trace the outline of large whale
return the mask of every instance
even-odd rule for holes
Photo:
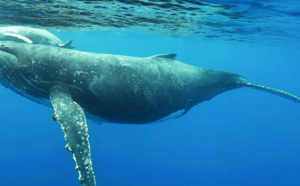
[[[300,104],[300,98],[283,91],[248,82],[244,77],[235,73],[193,66],[177,61],[175,54],[157,55],[143,58],[117,55],[91,53],[44,45],[26,44],[7,41],[9,42],[0,42],[0,78],[3,85],[32,100],[48,106],[53,106],[54,110],[53,119],[60,123],[67,142],[66,149],[72,152],[79,175],[79,180],[83,185],[92,186],[96,185],[96,180],[93,172],[87,122],[85,114],[93,120],[118,123],[133,123],[137,124],[148,123],[163,120],[167,118],[178,117],[186,113],[195,105],[201,102],[209,100],[222,92],[241,87],[252,87],[282,96]]]
[[[65,48],[73,48],[75,47],[70,44],[72,44],[72,40],[68,41],[69,42],[64,43],[58,38],[55,35],[44,29],[40,29],[22,26],[9,26],[7,27],[0,27],[0,40],[3,41],[13,41],[22,43],[37,44],[50,45]]]

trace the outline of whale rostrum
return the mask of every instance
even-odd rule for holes
[[[4,86],[12,89],[19,94],[39,103],[49,106],[53,105],[54,111],[53,119],[59,122],[64,133],[67,142],[66,149],[72,152],[79,175],[80,182],[84,185],[90,186],[97,185],[92,165],[91,154],[86,116],[94,121],[103,122],[138,124],[148,123],[181,116],[186,113],[194,106],[201,102],[206,101],[223,92],[240,87],[251,87],[278,95],[296,102],[300,103],[299,97],[283,91],[249,82],[239,74],[189,65],[175,60],[176,54],[157,55],[148,57],[135,57],[107,54],[91,53],[51,46],[34,44],[18,43],[10,41],[1,41],[0,46],[0,72],[1,82]]]

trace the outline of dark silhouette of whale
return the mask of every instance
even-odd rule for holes
[[[234,73],[188,65],[175,60],[176,54],[158,55],[144,58],[105,54],[90,53],[50,46],[18,43],[9,41],[0,43],[0,78],[3,85],[32,100],[48,106],[52,105],[55,111],[53,118],[59,122],[65,134],[65,138],[67,142],[66,149],[72,152],[75,160],[80,182],[84,185],[97,185],[92,166],[88,131],[85,114],[93,120],[120,123],[133,123],[138,124],[158,121],[167,118],[178,117],[186,113],[195,105],[203,101],[209,100],[222,92],[241,87],[252,87],[282,96],[296,102],[300,103],[300,98],[283,91],[248,82],[244,77]]]

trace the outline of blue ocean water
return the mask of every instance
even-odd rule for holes
[[[97,124],[88,120],[94,170],[96,175],[98,185],[109,186],[197,186],[201,185],[210,186],[261,186],[265,185],[280,186],[284,185],[295,186],[300,185],[300,135],[300,113],[300,105],[277,96],[249,88],[242,88],[229,91],[219,95],[208,102],[204,102],[196,106],[188,113],[180,118],[156,124],[142,125],[111,124],[107,123]],[[224,41],[220,39],[196,39],[192,36],[176,37],[165,35],[152,35],[147,33],[119,31],[85,31],[81,32],[51,31],[64,41],[73,40],[77,50],[144,57],[157,54],[176,53],[179,61],[198,66],[235,72],[242,75],[252,82],[284,90],[299,96],[300,92],[299,82],[300,78],[300,45],[293,39],[289,38],[280,40],[274,44],[269,40],[261,40],[254,42]],[[71,153],[67,152],[64,147],[66,143],[59,124],[52,120],[53,109],[30,101],[1,86],[0,88],[1,96],[0,119],[1,123],[0,138],[0,173],[1,185],[13,186],[26,185],[37,186],[44,185],[79,186],[78,175]]]
[[[210,101],[202,103],[195,107],[187,114],[180,118],[156,124],[142,125],[111,124],[105,123],[101,125],[88,121],[95,174],[99,185],[179,185],[300,185],[298,174],[300,170],[299,104],[264,92],[249,88],[242,88],[223,93]],[[162,53],[174,52],[178,54],[178,60],[194,65],[231,71],[241,74],[247,77],[250,81],[282,89],[300,96],[299,75],[300,68],[299,61],[300,57],[299,48],[282,47],[234,42],[222,42],[215,40],[197,40],[193,39],[120,32],[92,32],[53,32],[65,41],[72,39],[78,50],[138,56],[146,56]],[[64,149],[65,143],[59,124],[52,120],[53,109],[38,104],[24,98],[7,89],[1,87],[1,121],[0,142],[1,150],[0,157],[2,185],[80,185],[77,179],[79,174],[74,169],[75,165],[71,154]]]

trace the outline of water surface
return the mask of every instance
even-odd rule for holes
[[[0,23],[7,25],[24,25],[49,29],[65,42],[73,38],[76,49],[93,52],[140,56],[147,56],[164,53],[176,53],[180,61],[194,65],[236,72],[246,77],[249,81],[285,90],[296,95],[300,95],[299,5],[298,1],[222,1],[103,1],[5,1],[0,2]],[[146,125],[96,124],[88,120],[93,163],[98,185],[109,186],[180,186],[184,185],[191,186],[263,186],[267,185],[278,186],[284,185],[295,186],[300,184],[300,145],[299,105],[288,100],[249,88],[242,88],[223,93],[210,101],[201,103],[181,118],[156,124]],[[26,185],[37,186],[44,185],[79,186],[78,175],[71,154],[64,149],[65,143],[59,124],[52,120],[53,109],[38,104],[24,98],[1,86],[0,90],[1,96],[0,119],[1,123],[0,138],[0,171],[1,185],[12,185],[17,186]]]

